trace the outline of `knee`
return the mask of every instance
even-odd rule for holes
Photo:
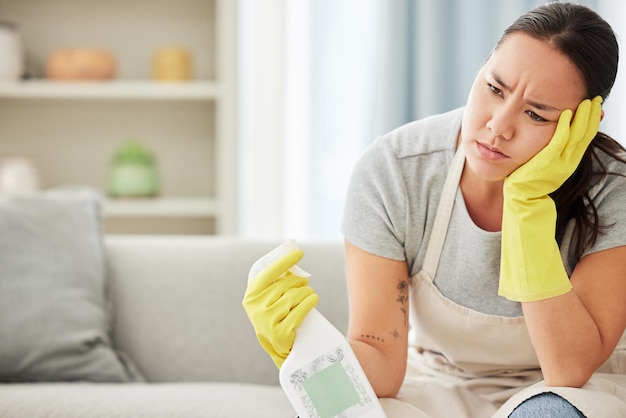
[[[530,398],[520,404],[508,418],[544,418],[548,417],[571,418],[586,418],[581,412],[568,401],[560,396],[550,392],[546,392]]]

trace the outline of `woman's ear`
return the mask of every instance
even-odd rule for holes
[[[602,109],[601,114],[601,118],[600,120],[602,121],[605,115],[604,109]]]

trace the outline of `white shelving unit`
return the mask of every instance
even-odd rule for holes
[[[104,213],[108,216],[129,216],[151,218],[157,218],[170,216],[183,217],[210,217],[218,215],[215,199],[207,198],[163,198],[165,199],[147,200],[142,200],[138,199],[134,200],[106,200],[104,204]]]
[[[219,100],[221,95],[220,84],[210,81],[191,81],[183,83],[161,83],[144,80],[123,81],[117,80],[98,82],[57,82],[37,80],[18,82],[0,82],[0,97],[4,98],[59,99],[80,99],[103,100],[107,99],[130,100]]]
[[[27,155],[33,158],[39,170],[44,188],[83,184],[99,189],[105,194],[110,161],[117,148],[130,139],[138,140],[155,154],[161,187],[159,197],[147,199],[106,199],[104,204],[105,230],[110,233],[154,233],[235,234],[236,216],[236,0],[115,0],[88,2],[77,0],[51,0],[44,2],[25,0],[0,0],[0,18],[18,23],[33,78],[17,82],[0,82],[0,155]],[[98,82],[51,82],[43,77],[42,68],[46,58],[54,49],[69,46],[88,46],[106,48],[115,53],[118,63],[118,75],[114,80]],[[165,83],[151,81],[151,56],[160,47],[171,45],[188,48],[192,53],[195,76],[193,82]]]

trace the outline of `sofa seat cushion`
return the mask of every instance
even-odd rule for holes
[[[0,418],[40,418],[80,418],[116,417],[151,418],[207,418],[240,418],[245,417],[266,418],[293,418],[295,413],[287,398],[279,386],[248,384],[222,383],[162,383],[156,384],[134,383],[122,384],[100,383],[41,383],[37,384],[10,384],[0,385]]]

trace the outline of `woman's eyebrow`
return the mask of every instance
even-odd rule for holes
[[[526,100],[527,103],[532,106],[539,110],[551,112],[560,112],[563,110],[550,105],[538,102],[531,100]],[[491,71],[491,75],[495,82],[499,84],[503,90],[510,92],[511,88],[504,82],[502,80],[500,76],[492,72]]]
[[[561,112],[561,109],[559,109],[553,106],[536,102],[531,100],[527,100],[527,103],[536,108],[540,110],[551,112]]]

